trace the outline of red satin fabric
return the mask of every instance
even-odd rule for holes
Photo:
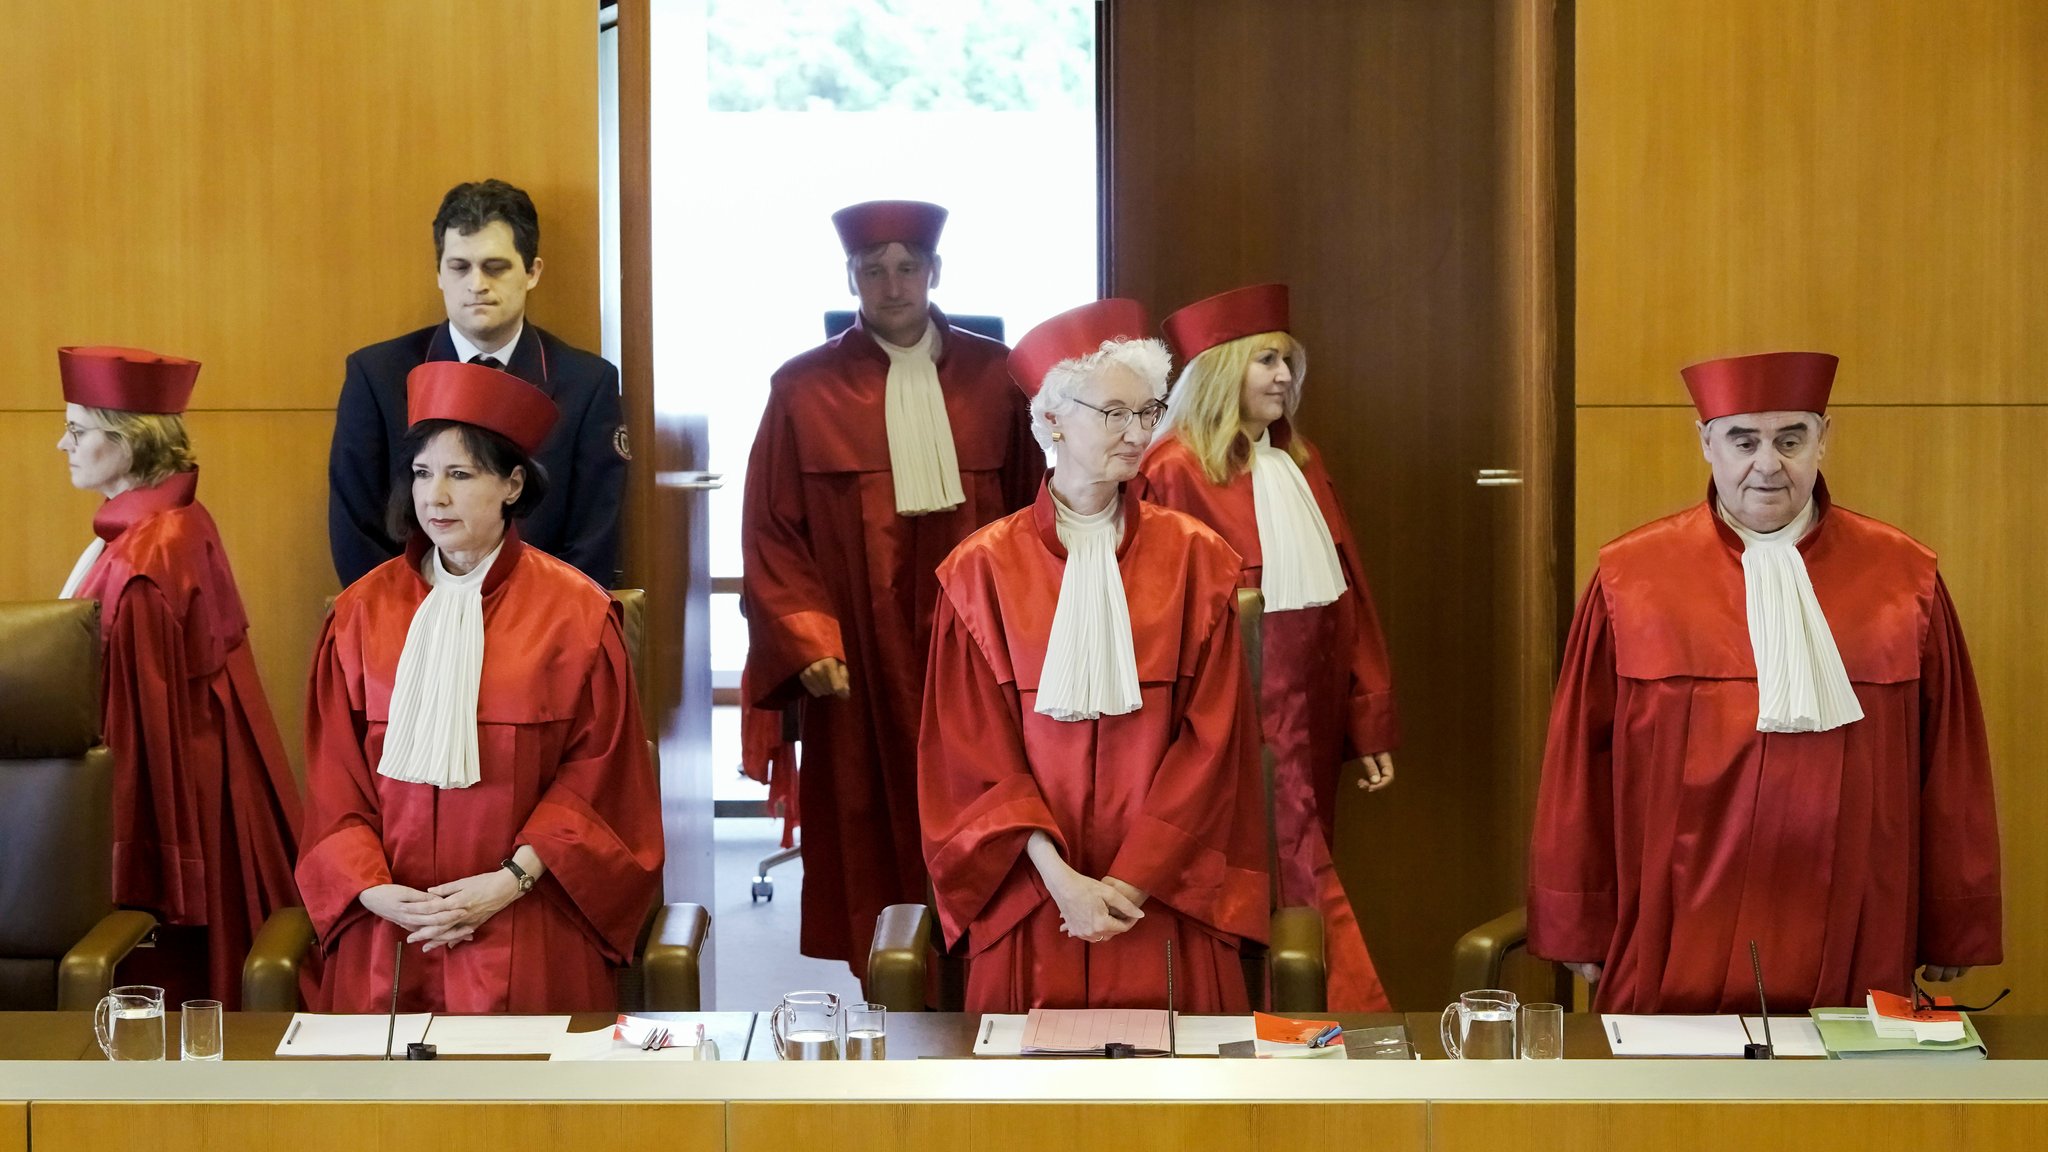
[[[803,768],[798,777],[805,868],[799,948],[805,956],[845,960],[864,974],[876,916],[888,904],[925,901],[926,880],[917,825],[915,770],[918,722],[939,562],[974,530],[1028,503],[1043,472],[1043,454],[1030,436],[1024,398],[1010,382],[1002,345],[947,326],[937,366],[955,444],[965,502],[951,510],[912,518],[897,515],[883,410],[888,359],[859,322],[839,337],[786,363],[776,374],[750,459],[743,517],[744,603],[749,626],[748,707],[767,712],[803,700]],[[852,678],[849,699],[808,699],[796,677],[803,669],[828,656],[846,661]]]
[[[1275,816],[1282,906],[1316,906],[1324,919],[1329,1011],[1389,1011],[1388,1001],[1333,861],[1335,794],[1341,764],[1354,756],[1393,750],[1400,740],[1386,648],[1356,545],[1321,457],[1311,445],[1302,471],[1335,541],[1347,584],[1346,594],[1330,605],[1264,614],[1261,627],[1263,655],[1260,712],[1262,734],[1275,757]],[[1220,486],[1209,481],[1194,453],[1176,437],[1157,442],[1143,464],[1151,501],[1189,513],[1216,530],[1243,558],[1240,587],[1259,587],[1262,563],[1251,476],[1247,469]],[[1284,449],[1294,437],[1284,419],[1271,427],[1273,445]]]
[[[1239,560],[1219,538],[1190,517],[1139,502],[1134,484],[1126,489],[1124,544],[1119,556],[1131,617],[1143,706],[1136,712],[1084,722],[1058,722],[1033,710],[1065,562],[1054,530],[1049,496],[971,537],[943,565],[917,769],[924,836],[940,923],[948,944],[969,956],[967,1010],[1020,1011],[1030,1007],[1164,1007],[1164,941],[1173,939],[1178,1008],[1191,1012],[1244,1012],[1249,1008],[1236,947],[1242,938],[1265,940],[1268,924],[1265,821],[1257,769],[1256,732],[1238,635],[1234,593]],[[1138,926],[1099,945],[1071,939],[1024,849],[1033,830],[1045,830],[1073,867],[1091,877],[1115,876],[1150,894]]]
[[[327,1012],[383,1012],[389,1004],[393,948],[406,932],[366,912],[357,898],[367,887],[394,882],[420,889],[493,870],[521,844],[532,845],[547,869],[535,888],[480,926],[473,939],[452,950],[407,951],[400,1008],[462,1013],[608,1011],[617,1005],[612,967],[627,962],[659,886],[663,852],[658,789],[648,756],[623,631],[608,596],[580,572],[510,536],[484,583],[485,660],[477,705],[481,781],[461,790],[397,781],[377,774],[398,660],[412,616],[430,588],[418,574],[421,544],[377,568],[338,597],[317,649],[308,703],[308,834],[297,875],[327,963],[312,1006]]]
[[[196,497],[196,471],[110,499],[95,516],[95,532],[108,544],[76,594],[102,605],[104,728],[114,759],[114,901],[154,912],[163,923],[192,931],[168,934],[149,974],[172,981],[166,992],[183,999],[204,996],[238,1005],[242,964],[254,934],[272,910],[298,902],[290,865],[300,817],[300,796],[247,643],[247,621],[216,525]]]
[[[1871,987],[1904,993],[1916,965],[1990,965],[2002,959],[1998,838],[1987,743],[1966,645],[1932,553],[1894,528],[1829,504],[1822,484],[1819,523],[1799,547],[1866,717],[1826,733],[1765,734],[1755,731],[1758,700],[1738,541],[1706,502],[1609,543],[1576,612],[1553,710],[1532,846],[1528,902],[1531,951],[1549,959],[1604,962],[1596,1006],[1622,1012],[1736,1012],[1756,1005],[1747,942],[1758,941],[1772,1007],[1857,1005]]]

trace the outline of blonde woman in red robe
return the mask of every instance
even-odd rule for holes
[[[1190,1012],[1244,1012],[1249,1001],[1237,953],[1241,940],[1266,938],[1265,819],[1257,785],[1256,729],[1238,634],[1234,594],[1240,560],[1217,535],[1192,518],[1139,500],[1138,462],[1161,414],[1168,359],[1135,302],[1111,299],[1065,313],[1033,329],[1011,353],[1012,373],[1032,399],[1033,430],[1058,460],[1034,504],[969,536],[941,566],[918,760],[920,812],[939,919],[948,944],[968,956],[967,1009],[1017,1012],[1032,1007],[1165,1007],[1166,947],[1172,943],[1178,1007]]]
[[[1275,761],[1274,829],[1281,905],[1316,907],[1324,920],[1328,1006],[1331,1011],[1387,1011],[1389,1006],[1354,911],[1331,860],[1339,767],[1353,757],[1365,758],[1361,786],[1375,790],[1392,783],[1399,732],[1386,647],[1356,544],[1321,456],[1295,426],[1306,369],[1305,349],[1291,333],[1287,287],[1268,283],[1225,293],[1173,312],[1163,326],[1183,369],[1171,395],[1165,427],[1143,463],[1151,501],[1189,513],[1219,532],[1244,559],[1239,583],[1263,590],[1261,728]]]
[[[1701,502],[1606,543],[1574,617],[1554,702],[1532,837],[1528,887],[1529,950],[1591,980],[1599,1010],[1636,1013],[1732,1013],[1757,1004],[1748,944],[1757,943],[1769,1004],[1787,1010],[1861,1004],[1871,988],[1909,995],[1915,970],[1938,982],[2002,959],[2002,897],[1996,811],[1983,716],[1960,623],[1932,551],[1896,528],[1834,504],[1819,471],[1831,431],[1826,409],[1838,361],[1824,352],[1778,352],[1709,361],[1683,369],[1711,479]]]
[[[205,997],[238,1004],[241,967],[254,933],[273,910],[298,902],[290,867],[300,812],[299,794],[248,645],[248,623],[219,532],[197,495],[198,469],[182,419],[200,367],[197,362],[135,349],[94,347],[59,350],[67,426],[57,446],[67,455],[73,485],[107,497],[93,519],[94,536],[66,583],[61,596],[99,600],[104,644],[103,730],[114,757],[114,902],[151,911],[161,923],[157,948],[137,953],[123,968],[124,979],[161,984],[173,1000]]]
[[[391,523],[407,552],[372,570],[337,597],[317,648],[307,710],[308,835],[297,873],[325,960],[315,1005],[329,1012],[382,1012],[391,1002],[395,946],[418,945],[402,964],[400,1008],[465,1013],[603,1011],[615,1007],[614,969],[629,962],[659,884],[663,850],[657,786],[648,756],[620,619],[607,593],[577,569],[521,542],[513,521],[541,501],[547,479],[531,459],[557,418],[552,400],[519,378],[478,364],[421,364],[408,378],[410,484],[395,487]]]

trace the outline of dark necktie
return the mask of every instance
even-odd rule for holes
[[[503,371],[505,366],[501,361],[491,355],[479,354],[469,361],[469,363],[479,365]]]

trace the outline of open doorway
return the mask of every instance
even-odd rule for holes
[[[1011,340],[1045,317],[1095,297],[1099,280],[1095,1],[1082,0],[652,0],[650,14],[655,406],[659,416],[700,421],[708,441],[706,468],[724,479],[708,496],[712,713],[709,781],[719,814],[713,891],[714,953],[747,959],[720,967],[719,1007],[763,1007],[788,988],[851,981],[842,965],[798,960],[796,946],[798,862],[774,871],[775,899],[754,900],[754,866],[779,844],[780,828],[764,815],[766,789],[740,776],[738,681],[747,646],[738,600],[744,471],[772,373],[781,363],[826,339],[826,312],[855,308],[829,215],[847,204],[874,198],[930,199],[952,212],[940,246],[945,272],[933,300],[948,312],[1000,317]]]

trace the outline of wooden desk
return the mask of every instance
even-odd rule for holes
[[[74,1152],[129,1145],[143,1132],[153,1152],[365,1152],[480,1152],[587,1145],[776,1152],[803,1146],[946,1147],[949,1152],[1141,1152],[1149,1148],[1260,1152],[1278,1148],[1370,1145],[1376,1152],[1740,1148],[1748,1152],[1858,1152],[1870,1148],[2032,1152],[2048,1141],[2048,1062],[2013,1058],[2043,1052],[2048,1019],[1986,1016],[1978,1023],[2000,1059],[1984,1062],[1506,1061],[918,1060],[972,1045],[972,1020],[904,1013],[891,1020],[892,1059],[884,1062],[587,1064],[268,1060],[284,1017],[229,1018],[232,1049],[253,1058],[212,1064],[19,1061],[0,1068],[0,1152]],[[63,1047],[65,1020],[0,1018],[0,1037],[39,1033]],[[1425,1056],[1434,1056],[1434,1015],[1405,1018]],[[1591,1018],[1568,1028],[1568,1049],[1586,1045]],[[69,1025],[86,1042],[90,1022],[76,1013]]]

